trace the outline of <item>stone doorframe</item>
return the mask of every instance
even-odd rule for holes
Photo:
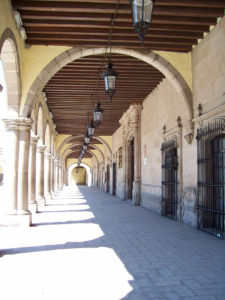
[[[128,187],[128,178],[129,158],[128,153],[129,149],[129,142],[134,138],[134,177],[132,199],[132,205],[140,205],[141,201],[141,117],[142,103],[133,103],[127,111],[123,115],[119,122],[122,126],[123,130],[123,173],[122,182],[123,192],[122,190],[124,200],[127,199]]]

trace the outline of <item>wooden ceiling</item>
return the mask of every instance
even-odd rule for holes
[[[33,45],[56,45],[79,46],[101,47],[106,45],[109,33],[111,21],[111,17],[115,12],[117,0],[83,0],[49,1],[11,0],[13,7],[20,12],[28,38],[27,43]],[[197,39],[203,38],[203,33],[209,31],[210,25],[215,25],[218,17],[224,16],[225,0],[156,0],[151,25],[145,40],[144,47],[154,50],[160,50],[184,52],[190,51],[197,42]],[[111,41],[112,46],[119,46],[129,48],[141,48],[140,41],[133,29],[129,0],[120,0]]]
[[[111,104],[105,92],[103,79],[101,78],[97,86],[98,74],[103,62],[103,56],[99,55],[82,58],[67,65],[51,78],[44,90],[48,99],[47,104],[52,114],[59,133],[75,135],[84,135],[92,117],[92,110],[97,100],[99,100],[104,111],[103,116],[103,121],[99,128],[95,130],[95,135],[112,135],[119,126],[119,119],[132,102],[143,101],[154,89],[164,77],[159,71],[147,64],[134,58],[121,55],[111,55],[115,70],[119,73],[116,91]],[[32,45],[57,45],[74,47],[78,46],[91,47],[106,47],[109,35],[112,16],[115,12],[117,0],[79,0],[49,1],[11,0],[13,8],[19,11],[28,37],[26,43]],[[143,49],[182,52],[189,52],[199,39],[203,38],[205,32],[209,31],[210,26],[216,24],[218,17],[224,16],[225,0],[155,0],[155,5],[151,25],[144,42]],[[136,49],[142,49],[141,43],[133,28],[129,0],[120,0],[111,39],[112,46]],[[70,157],[79,156],[79,151],[71,154]],[[86,157],[92,156],[87,152]],[[80,139],[81,145],[84,140]]]
[[[131,103],[136,102],[142,102],[152,91],[164,77],[158,70],[148,64],[137,59],[123,55],[114,54],[110,57],[114,64],[114,68],[119,74],[116,85],[116,92],[111,103],[105,91],[104,81],[102,77],[98,80],[98,75],[104,60],[104,55],[92,56],[86,57],[76,60],[65,66],[54,75],[46,85],[44,90],[48,99],[47,104],[49,109],[53,114],[53,120],[57,126],[57,131],[60,133],[75,135],[84,135],[93,116],[92,110],[98,100],[104,110],[102,124],[95,131],[95,136],[106,135],[112,135],[119,126],[119,120],[124,112],[128,109]]]

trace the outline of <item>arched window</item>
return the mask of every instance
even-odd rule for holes
[[[224,232],[225,228],[225,136],[224,132],[225,128],[225,119],[220,119],[209,125],[204,128],[199,129],[197,134],[198,146],[198,228],[219,238],[224,238],[225,236]]]

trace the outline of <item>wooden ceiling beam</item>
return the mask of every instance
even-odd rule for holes
[[[63,13],[64,12],[75,12],[73,13],[82,12],[86,12],[94,14],[103,12],[111,14],[115,13],[116,4],[110,3],[103,3],[105,4],[97,3],[78,2],[48,1],[30,1],[12,0],[13,7],[14,7],[20,10],[28,10],[44,12],[47,11],[51,11]],[[212,17],[222,16],[224,12],[222,8],[216,8],[211,6],[210,9],[207,7],[203,7],[185,6],[185,8],[179,6],[179,1],[176,6],[171,6],[170,4],[161,6],[156,4],[154,8],[153,16],[158,14],[165,15],[172,15],[187,16],[185,15],[200,16],[204,15],[207,16],[214,16]],[[130,15],[131,11],[129,3],[127,4],[120,4],[118,10],[118,14],[122,13]]]
[[[101,36],[97,35],[97,36],[93,34],[89,36],[79,35],[73,36],[75,35],[53,34],[30,34],[28,39],[35,40],[43,40],[50,41],[48,40],[54,41],[52,40],[59,41],[63,41],[71,43],[74,42],[74,43],[78,43],[86,41],[96,43],[100,43],[104,44],[107,40],[108,36]],[[150,43],[170,44],[191,45],[197,43],[197,39],[172,38],[168,38],[168,37],[163,39],[156,37],[151,37],[146,36],[145,41],[145,45],[152,44]],[[140,45],[140,41],[137,36],[135,38],[128,36],[126,36],[122,37],[118,36],[116,37],[112,37],[111,42],[112,43],[119,43],[123,42],[124,43],[132,43]]]
[[[88,35],[88,36],[94,32],[95,35],[103,35],[108,34],[109,30],[105,28],[99,29],[101,28],[95,28],[93,32],[93,28],[76,28],[76,29],[68,27],[69,28],[57,28],[59,27],[52,28],[48,28],[48,29],[41,27],[29,27],[25,29],[27,33],[31,33],[33,34],[37,33],[44,34],[42,33],[51,34],[58,34],[62,33],[65,35],[73,34],[75,36],[78,34],[82,33],[82,35]],[[170,37],[191,38],[196,38],[198,39],[203,37],[203,33],[201,32],[194,32],[181,30],[181,31],[161,30],[160,29],[154,30],[151,29],[149,32],[146,36],[149,37]],[[113,35],[122,36],[131,36],[136,37],[136,31],[135,33],[132,27],[131,29],[127,29],[119,30],[120,29],[113,30]]]
[[[77,47],[81,46],[94,47],[99,47],[99,46],[103,47],[106,45],[103,43],[95,42],[95,43],[83,41],[78,43],[74,43],[70,41],[68,42],[46,40],[47,41],[41,40],[35,40],[27,38],[27,44],[40,45],[47,45],[64,46]],[[181,52],[188,52],[192,50],[192,46],[186,45],[172,44],[164,45],[159,43],[157,44],[146,43],[144,46],[145,49],[158,50],[170,51]],[[114,45],[120,47],[118,46],[134,49],[139,49],[141,48],[140,44],[129,43],[123,42],[125,43],[117,43]],[[113,42],[111,46],[114,46]]]

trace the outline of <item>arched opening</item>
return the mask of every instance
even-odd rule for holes
[[[127,199],[132,199],[133,191],[134,173],[134,138],[131,139],[133,140],[128,141],[127,150],[127,157],[128,161],[127,168]]]
[[[88,178],[86,170],[84,167],[78,167],[78,166],[74,168],[71,173],[71,179],[73,183],[73,184],[80,185],[87,185],[87,180]]]
[[[3,147],[4,149],[4,135],[5,131],[4,128],[4,124],[2,120],[7,110],[7,99],[6,86],[4,73],[3,64],[0,58],[0,189],[2,185],[3,187],[4,177],[4,166],[5,162],[4,153]]]
[[[8,119],[14,117],[18,117],[19,106],[20,102],[20,88],[19,71],[18,58],[15,44],[13,34],[9,29],[2,33],[2,37],[0,40],[0,189],[1,193],[3,190],[1,187],[5,186],[5,183],[10,181],[14,176],[16,172],[18,161],[17,159],[11,163],[13,163],[13,168],[11,169],[8,164],[9,160],[12,160],[13,154],[10,150],[15,151],[11,147],[9,140],[5,138],[6,133],[5,128],[4,119]]]
[[[72,186],[77,183],[76,182],[79,178],[79,182],[84,182],[85,180],[85,185],[90,186],[91,186],[92,180],[91,170],[89,166],[87,164],[81,163],[79,167],[79,169],[76,162],[75,164],[70,165],[68,169],[68,182],[70,186]],[[83,181],[80,180],[82,179]],[[78,173],[77,171],[78,170]]]

